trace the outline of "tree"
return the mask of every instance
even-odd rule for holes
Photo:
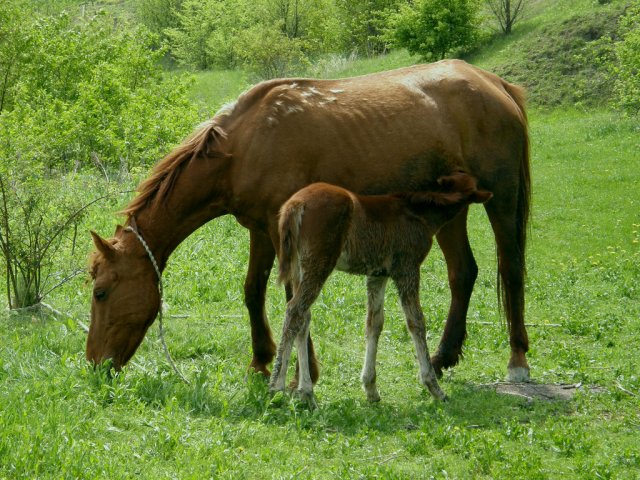
[[[342,48],[350,51],[354,50],[370,56],[383,52],[387,46],[384,35],[386,25],[388,18],[391,14],[396,13],[402,4],[406,4],[406,0],[336,0],[342,25],[343,44]]]
[[[390,36],[395,45],[407,48],[410,53],[420,55],[424,60],[442,59],[455,49],[468,49],[476,44],[478,33],[478,21],[477,16],[478,6],[475,0],[419,0],[411,5],[403,5],[399,12],[390,18]]]
[[[14,48],[0,49],[1,83],[5,100],[0,116],[0,259],[3,263],[9,307],[20,308],[37,304],[54,288],[79,269],[80,256],[67,254],[66,245],[75,245],[77,223],[99,188],[92,160],[100,166],[102,174],[108,178],[109,172],[145,170],[191,129],[197,120],[196,106],[188,99],[188,83],[181,76],[164,76],[159,60],[164,51],[155,49],[156,38],[143,27],[118,30],[111,19],[99,14],[86,21],[64,14],[41,18],[24,9],[18,16],[23,19],[19,31],[10,29],[0,21],[0,47],[4,47],[6,38],[23,39],[19,53]],[[0,19],[10,17],[4,6],[0,1]]]
[[[303,43],[298,39],[289,39],[277,23],[272,26],[257,25],[245,30],[239,34],[236,41],[237,54],[244,64],[261,78],[272,78],[281,77],[289,73],[295,65],[305,65],[308,61],[301,47]]]
[[[498,21],[501,29],[505,35],[510,34],[516,21],[520,19],[524,11],[527,2],[524,0],[485,0],[491,11]]]

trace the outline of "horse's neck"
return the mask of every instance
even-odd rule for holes
[[[190,234],[212,219],[228,213],[227,201],[229,190],[227,184],[226,172],[213,172],[220,175],[203,175],[207,172],[188,171],[192,168],[188,166],[176,182],[171,192],[162,199],[154,199],[134,215],[138,229],[149,246],[162,270],[171,254]]]

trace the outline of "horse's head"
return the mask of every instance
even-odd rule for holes
[[[148,328],[153,322],[160,306],[160,295],[158,289],[158,278],[153,266],[145,250],[132,233],[119,226],[114,239],[106,240],[91,231],[96,250],[91,257],[90,272],[94,282],[91,311],[91,320],[86,349],[86,358],[96,364],[111,359],[116,370],[120,370],[132,356],[143,339]]]

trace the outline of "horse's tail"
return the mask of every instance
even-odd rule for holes
[[[283,283],[290,282],[294,274],[293,267],[297,263],[298,257],[299,232],[304,210],[304,204],[299,202],[293,202],[289,201],[280,209],[279,228],[279,235],[280,239],[279,252],[279,275],[278,282]]]
[[[513,100],[518,108],[523,129],[523,140],[519,173],[516,213],[515,219],[516,225],[516,242],[519,258],[522,266],[523,278],[526,274],[525,252],[526,248],[528,224],[531,212],[531,182],[530,159],[530,142],[528,128],[528,120],[525,108],[525,101],[526,93],[523,88],[503,81],[504,87],[508,94]],[[511,311],[508,296],[503,294],[507,286],[504,279],[498,274],[497,289],[498,299],[507,313],[507,320],[510,326],[511,319],[509,312]]]

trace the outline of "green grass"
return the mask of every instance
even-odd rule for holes
[[[490,227],[481,207],[472,208],[469,235],[481,271],[472,297],[464,361],[446,374],[442,384],[451,401],[436,405],[418,384],[412,344],[393,288],[388,288],[385,329],[380,341],[378,380],[382,403],[368,405],[358,382],[364,351],[363,327],[366,296],[363,279],[335,273],[313,308],[312,329],[323,372],[316,391],[320,408],[312,412],[288,400],[270,405],[264,380],[245,371],[251,357],[249,327],[242,291],[248,255],[248,234],[229,217],[220,218],[195,233],[173,254],[165,275],[167,344],[191,385],[183,385],[164,360],[156,327],[152,328],[129,366],[116,379],[92,370],[84,360],[85,335],[78,323],[88,323],[91,284],[81,277],[59,289],[46,301],[67,315],[57,319],[38,313],[0,313],[0,478],[235,478],[577,478],[640,478],[640,381],[637,370],[640,354],[640,156],[640,121],[607,111],[579,108],[548,111],[530,108],[534,202],[529,245],[526,319],[531,343],[529,362],[536,382],[600,385],[604,393],[581,392],[571,401],[545,402],[497,394],[481,386],[504,379],[509,352],[508,338],[498,311],[495,290],[495,249]],[[471,61],[492,69],[518,56],[548,24],[620,5],[603,7],[591,0],[537,1],[510,41],[498,41]],[[433,350],[442,331],[449,301],[445,264],[436,247],[423,266],[422,300]],[[252,80],[243,72],[197,73],[193,93],[207,117],[248,87]],[[350,76],[410,64],[417,60],[400,51],[375,59],[327,59],[313,67],[320,77]],[[119,218],[112,214],[125,204],[124,197],[92,211],[78,235],[77,252],[90,251],[89,228],[109,236]],[[279,337],[285,305],[284,293],[271,279],[266,306],[275,335]]]
[[[2,314],[0,321],[0,478],[475,478],[632,478],[640,474],[637,444],[640,433],[640,381],[637,370],[640,341],[640,248],[638,122],[604,111],[589,113],[577,110],[549,113],[532,111],[534,199],[527,292],[527,319],[531,342],[529,359],[534,380],[602,386],[605,393],[580,392],[571,402],[532,401],[498,394],[479,386],[504,378],[509,346],[496,310],[494,249],[490,228],[481,208],[473,208],[471,223],[472,244],[481,270],[469,314],[469,334],[463,363],[445,375],[442,385],[452,400],[446,404],[435,404],[418,384],[412,347],[393,288],[388,291],[386,324],[381,343],[378,378],[382,403],[368,405],[358,380],[364,350],[363,331],[365,292],[363,279],[335,273],[314,307],[312,328],[323,373],[316,390],[320,409],[311,412],[292,402],[270,405],[263,379],[245,374],[250,355],[248,318],[241,300],[249,237],[230,217],[214,221],[188,239],[171,258],[165,282],[168,311],[166,339],[179,367],[192,382],[184,386],[164,361],[155,327],[123,374],[112,380],[91,369],[83,359],[85,336],[76,321],[87,322],[91,286],[82,278],[55,293],[48,301],[70,317],[54,319],[34,314]],[[442,330],[448,302],[444,261],[436,248],[423,267],[422,301],[429,321],[430,344],[433,349]],[[269,284],[268,311],[278,337],[284,309],[283,294],[273,281]],[[105,225],[106,212],[96,212],[86,226]]]

